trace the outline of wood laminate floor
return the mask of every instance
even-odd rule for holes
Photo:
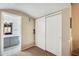
[[[45,51],[39,48],[34,46],[35,47],[32,47],[28,49],[24,50],[18,54],[16,55],[19,56],[55,56],[55,55],[47,51]]]
[[[72,51],[72,56],[79,56],[79,49],[75,49],[77,50]]]

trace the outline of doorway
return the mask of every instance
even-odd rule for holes
[[[71,15],[72,13],[72,55],[75,56],[79,56],[79,4],[75,3],[71,4],[72,9],[70,10],[72,10]]]

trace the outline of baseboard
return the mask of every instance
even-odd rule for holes
[[[31,44],[29,44],[23,47],[22,46],[22,51],[32,47],[36,45],[33,43]]]

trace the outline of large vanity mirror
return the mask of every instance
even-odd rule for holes
[[[4,25],[4,34],[7,35],[12,34],[12,23],[9,23],[5,22]]]

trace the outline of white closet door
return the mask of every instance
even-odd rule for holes
[[[37,19],[36,18],[36,23],[35,27],[36,33],[35,37],[36,39],[36,46],[40,47],[40,48],[45,50],[45,17]]]
[[[61,46],[62,34],[61,36],[62,32],[62,15],[61,14],[57,14],[46,18],[46,50],[56,55],[61,55]]]

